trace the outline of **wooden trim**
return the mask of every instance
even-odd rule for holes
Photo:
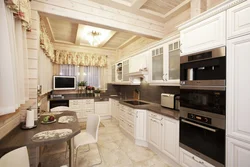
[[[117,49],[121,49],[127,46],[135,41],[140,38],[142,37],[140,37],[135,35],[133,36],[126,41],[117,48]]]
[[[178,5],[178,6],[174,8],[164,15],[165,21],[166,21],[177,15],[186,10],[189,8],[190,8],[190,4],[191,0],[185,0],[185,1]]]
[[[4,122],[14,116],[18,114],[19,112],[20,114],[20,110],[18,109],[13,113],[12,113],[0,116],[0,122]]]

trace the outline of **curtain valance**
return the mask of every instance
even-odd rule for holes
[[[59,64],[80,65],[78,66],[89,66],[106,67],[107,65],[107,57],[106,55],[102,55],[89,53],[78,52],[74,52],[62,50],[55,50],[55,58],[53,61],[54,63]]]
[[[54,57],[54,48],[53,44],[52,44],[49,36],[47,32],[45,23],[42,18],[41,20],[40,18],[40,46],[43,50],[47,57],[48,56],[51,60],[53,63]]]
[[[5,0],[5,3],[9,9],[10,8],[13,11],[14,15],[22,21],[22,25],[25,27],[26,27],[27,30],[31,30],[31,10],[30,1],[28,0]]]

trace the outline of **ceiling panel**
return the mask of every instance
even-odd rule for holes
[[[68,21],[55,19],[53,18],[49,18],[49,22],[54,36],[55,40],[65,41],[68,42],[75,43],[77,28],[77,24],[73,23]]]
[[[183,0],[147,0],[147,1],[141,8],[141,9],[145,9],[150,10],[157,13],[163,14],[163,15],[167,13],[174,8],[183,2]]]
[[[122,44],[135,35],[132,34],[123,32],[118,32],[103,46],[106,47],[113,48],[117,48]]]

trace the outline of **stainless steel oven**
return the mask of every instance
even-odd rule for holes
[[[188,111],[184,112],[181,112],[180,125],[180,147],[181,147],[217,167],[225,167],[225,119],[219,116],[215,117],[211,114],[204,113],[195,111]]]

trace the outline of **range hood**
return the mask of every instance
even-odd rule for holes
[[[137,71],[139,72],[134,72],[126,74],[130,77],[141,78],[144,78],[145,75],[148,75],[148,71]]]

